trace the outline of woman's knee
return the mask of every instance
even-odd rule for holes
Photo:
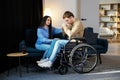
[[[56,44],[60,45],[64,45],[69,42],[68,41],[68,40],[59,40],[55,42],[57,43]]]
[[[48,50],[50,47],[50,45],[39,45],[41,46],[36,46],[36,49],[41,50]]]
[[[55,45],[59,46],[61,42],[60,40],[57,40],[55,44]]]

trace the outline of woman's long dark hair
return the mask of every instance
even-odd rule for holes
[[[45,25],[46,23],[47,18],[52,18],[49,16],[44,16],[41,21],[40,26],[41,27]],[[49,38],[52,39],[52,19],[50,22],[50,25],[48,26],[49,30]]]

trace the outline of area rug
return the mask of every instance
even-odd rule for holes
[[[98,62],[97,66],[95,68],[92,72],[98,72],[111,71],[115,71],[120,70],[120,55],[101,55],[102,60],[102,64],[101,64]]]

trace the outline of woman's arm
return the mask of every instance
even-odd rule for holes
[[[56,34],[62,33],[62,28],[54,28],[53,26],[53,35]]]
[[[37,31],[37,35],[40,42],[45,43],[51,43],[52,41],[52,39],[49,39],[48,34],[49,33],[47,33],[43,30],[42,29],[38,29]]]

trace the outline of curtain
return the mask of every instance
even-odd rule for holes
[[[0,51],[4,53],[13,52],[15,52],[19,50],[19,43],[23,38],[24,40],[24,31],[29,28],[35,29],[37,28],[42,17],[43,9],[42,4],[42,0],[3,0],[1,3],[2,7],[1,12],[1,20],[0,33],[1,40],[0,41]]]

